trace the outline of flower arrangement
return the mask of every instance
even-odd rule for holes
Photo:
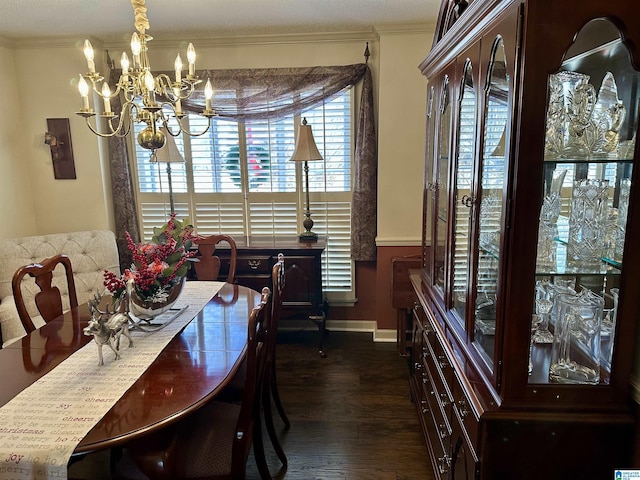
[[[128,232],[126,233],[127,245],[133,256],[133,263],[130,269],[125,270],[124,274],[120,277],[112,272],[105,270],[104,275],[104,284],[116,302],[124,297],[128,282],[132,280],[133,288],[138,297],[148,302],[158,303],[165,302],[173,286],[182,282],[190,267],[189,258],[196,254],[190,250],[194,239],[193,226],[189,225],[187,219],[181,221],[176,219],[173,213],[168,222],[161,227],[155,228],[151,242],[135,244]]]

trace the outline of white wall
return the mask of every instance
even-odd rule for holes
[[[36,40],[29,44],[0,49],[0,56],[15,59],[14,69],[8,68],[0,75],[0,86],[7,86],[19,95],[11,98],[13,115],[1,117],[0,143],[11,143],[7,156],[0,154],[0,164],[3,174],[0,184],[30,189],[31,206],[21,206],[18,215],[24,225],[16,233],[3,231],[0,235],[14,236],[111,227],[112,217],[108,171],[108,156],[98,140],[86,127],[83,119],[73,113],[81,107],[76,85],[78,74],[87,71],[82,49],[83,38],[55,40]],[[379,112],[379,234],[388,243],[406,244],[407,240],[419,241],[424,138],[424,80],[416,67],[426,54],[432,33],[425,28],[419,31],[414,28],[407,32],[394,30],[367,33],[225,39],[193,39],[198,54],[197,69],[296,67],[319,65],[341,65],[362,62],[365,42],[369,42],[371,66],[376,94],[376,108]],[[54,180],[49,147],[43,143],[47,118],[70,118],[77,180]],[[181,41],[161,40],[157,38],[149,45],[152,68],[170,70],[178,51],[185,57],[187,37]],[[126,44],[101,45],[93,41],[97,53],[106,48],[117,62]],[[2,203],[15,203],[20,196],[4,194],[4,188],[0,195]]]
[[[24,158],[29,170],[30,187],[32,191],[34,220],[38,234],[109,228],[109,211],[105,199],[105,194],[96,138],[88,135],[82,124],[84,120],[73,113],[80,107],[79,95],[73,86],[79,74],[87,69],[81,51],[73,42],[63,40],[56,42],[49,41],[18,47],[15,51],[15,70],[18,81],[18,93],[21,103]],[[44,134],[47,128],[47,118],[70,118],[71,134],[77,180],[56,180],[54,176],[50,150],[44,143]]]
[[[8,238],[36,234],[37,231],[28,159],[26,154],[27,144],[22,127],[22,107],[19,96],[12,92],[17,92],[18,84],[14,61],[14,50],[0,41],[0,89],[3,93],[3,113],[0,117],[0,216],[4,228],[0,228],[0,238]]]
[[[434,31],[407,32],[391,30],[380,30],[380,72],[379,79],[380,89],[378,114],[379,134],[378,207],[378,223],[377,246],[394,245],[421,245],[422,198],[425,130],[426,120],[426,80],[417,68],[429,51]]]

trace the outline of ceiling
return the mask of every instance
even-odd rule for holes
[[[313,33],[371,30],[375,26],[388,24],[436,22],[440,0],[146,0],[147,14],[150,25],[149,33],[155,36],[189,31],[190,35],[256,35]],[[133,12],[130,0],[0,0],[0,36],[16,40],[35,37],[70,36],[90,36],[104,40],[122,40],[134,31]]]

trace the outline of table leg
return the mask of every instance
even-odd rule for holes
[[[323,348],[324,338],[327,332],[326,327],[326,316],[324,312],[322,312],[321,315],[309,316],[309,319],[315,323],[319,330],[319,353],[321,358],[326,358],[326,354]]]

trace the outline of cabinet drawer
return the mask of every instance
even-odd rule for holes
[[[433,351],[434,361],[443,378],[444,382],[448,385],[452,384],[454,376],[454,369],[449,358],[445,353],[445,349],[442,344],[439,336],[434,333],[430,339],[430,344]]]
[[[452,423],[451,446],[451,467],[450,478],[453,480],[472,480],[478,478],[479,472],[479,463],[476,449],[470,444],[467,436],[457,419],[453,419]]]
[[[438,395],[436,391],[433,387],[431,378],[428,371],[423,372],[422,396],[425,401],[422,408],[423,422],[427,431],[427,439],[431,447],[434,461],[439,465],[443,466],[440,473],[446,473],[444,466],[447,463],[450,441],[451,429],[448,421],[445,417],[438,399]]]
[[[421,306],[418,306],[413,309],[415,320],[426,330],[432,331],[429,322],[423,309]]]
[[[450,392],[450,387],[446,386],[442,376],[441,369],[436,356],[430,344],[427,340],[424,347],[425,353],[424,358],[426,369],[430,371],[432,375],[433,388],[439,392],[439,400],[443,406],[450,404],[453,400],[449,394]]]
[[[479,442],[479,419],[477,418],[471,402],[462,386],[461,382],[456,375],[453,384],[453,392],[454,410],[464,430],[465,430],[472,445],[477,449]],[[451,421],[455,423],[455,419]]]
[[[265,255],[265,256],[252,255],[248,256],[242,255],[237,256],[236,272],[239,277],[243,274],[258,274],[263,273],[268,275],[271,270],[270,261],[270,257]]]
[[[430,404],[438,409],[438,413],[434,415],[437,421],[438,429],[449,434],[450,432],[449,420],[451,416],[452,409],[450,400],[447,391],[441,388],[441,384],[439,380],[436,372],[429,368],[425,368],[423,375],[423,387]],[[444,439],[444,433],[440,435]]]

